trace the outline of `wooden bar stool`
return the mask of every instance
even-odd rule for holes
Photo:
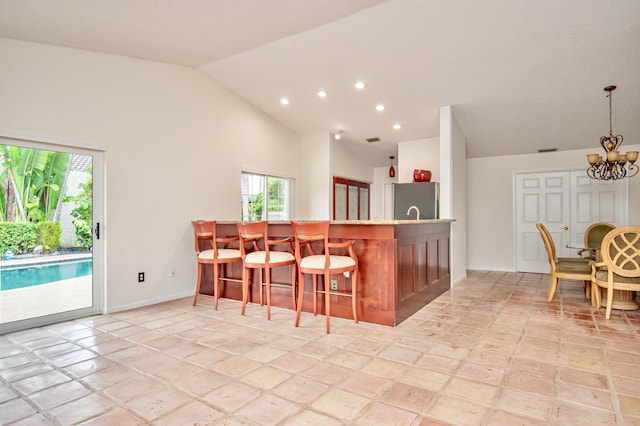
[[[249,269],[258,269],[260,286],[260,304],[263,305],[263,290],[266,290],[267,318],[270,319],[271,291],[271,286],[291,288],[292,308],[296,310],[296,260],[291,251],[292,247],[292,238],[270,240],[268,236],[268,222],[241,223],[237,224],[238,233],[240,238],[240,249],[243,265],[243,271],[242,275],[243,285],[242,315],[244,315],[248,300],[249,286]],[[291,283],[276,283],[271,281],[271,269],[286,266],[291,266]],[[282,251],[272,250],[270,246],[287,245],[289,251]],[[251,249],[246,249],[249,244]],[[263,269],[265,279],[263,280]]]
[[[292,222],[295,244],[295,252],[298,271],[299,294],[295,325],[298,327],[303,303],[304,287],[304,274],[311,274],[313,281],[313,295],[314,315],[317,315],[317,297],[318,293],[324,294],[326,325],[326,333],[330,332],[331,296],[351,297],[354,322],[358,324],[357,309],[357,290],[358,260],[353,251],[354,241],[350,240],[339,243],[333,243],[328,241],[329,227],[329,221],[306,223]],[[351,275],[351,290],[331,290],[330,285],[330,277],[335,274]],[[330,253],[330,249],[347,249],[348,255],[338,255]],[[318,289],[317,278],[319,274],[324,277],[322,289]],[[314,249],[313,242],[321,242],[322,246],[318,245]],[[302,251],[308,251],[309,255],[304,256]]]
[[[243,280],[222,276],[221,269],[225,264],[242,261],[241,253],[239,249],[225,248],[224,245],[240,240],[236,237],[230,237],[220,238],[216,236],[216,221],[192,221],[195,239],[195,247],[198,263],[198,267],[196,289],[192,306],[196,305],[201,285],[204,265],[208,264],[212,264],[214,268],[214,309],[218,309],[218,302],[220,295],[220,280],[226,281],[241,282]],[[201,244],[203,244],[212,248],[201,250]],[[218,244],[223,244],[223,248],[219,248]]]

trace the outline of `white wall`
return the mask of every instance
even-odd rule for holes
[[[0,40],[0,128],[12,128],[34,133],[94,142],[106,148],[106,221],[104,229],[107,234],[107,307],[111,311],[193,294],[196,268],[190,220],[195,218],[238,219],[241,164],[249,164],[276,171],[283,175],[298,177],[298,140],[294,134],[197,70],[130,58],[4,39]],[[146,283],[138,284],[136,278],[138,270],[146,272]],[[169,278],[169,267],[176,267],[176,278]]]
[[[296,207],[295,218],[301,220],[331,220],[331,209],[332,183],[330,167],[331,159],[331,152],[330,137],[326,132],[305,136],[300,139],[299,155],[296,160],[301,171],[306,171],[300,174],[296,182]]]
[[[431,170],[432,174],[431,182],[440,182],[440,137],[402,142],[398,143],[397,183],[411,183],[413,180],[413,171],[416,169]]]
[[[451,218],[456,220],[451,225],[450,255],[451,267],[451,286],[466,278],[467,264],[466,250],[467,246],[467,238],[466,177],[466,138],[456,120],[451,106],[442,106],[440,110],[440,173],[441,177],[440,194],[440,218]]]
[[[467,256],[469,269],[515,271],[514,246],[513,177],[515,172],[526,171],[542,171],[580,169],[587,170],[586,154],[602,151],[597,145],[597,137],[594,137],[594,147],[590,149],[485,158],[467,159]],[[640,225],[640,175],[629,179],[629,225]],[[623,145],[621,151],[640,150],[640,145]]]
[[[371,204],[371,219],[376,220],[392,220],[394,216],[393,205],[393,194],[391,185],[397,182],[397,173],[395,178],[389,178],[389,166],[379,167],[374,169],[374,182],[371,186],[371,193],[372,197]]]
[[[374,179],[374,170],[372,165],[362,160],[355,152],[351,150],[340,140],[333,140],[331,146],[331,163],[332,177],[338,177],[363,182],[371,183]]]

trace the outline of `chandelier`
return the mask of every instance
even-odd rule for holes
[[[616,89],[616,86],[608,86],[603,89],[608,92],[607,96],[609,99],[609,118],[610,128],[609,135],[600,137],[600,144],[605,151],[604,157],[599,154],[587,154],[587,160],[590,165],[587,170],[587,174],[590,178],[600,180],[615,180],[635,176],[638,172],[639,167],[634,164],[638,158],[638,151],[630,151],[625,154],[621,154],[618,150],[623,140],[623,135],[614,135],[612,130],[611,109],[611,105],[612,91]]]

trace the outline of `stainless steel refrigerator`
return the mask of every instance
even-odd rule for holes
[[[413,183],[394,184],[394,219],[399,220],[415,220],[419,211],[419,219],[435,219],[439,218],[439,182],[419,182]]]

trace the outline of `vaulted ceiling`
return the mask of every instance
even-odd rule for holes
[[[342,130],[344,143],[374,164],[386,165],[398,142],[439,136],[439,106],[450,105],[467,139],[468,158],[529,153],[548,148],[569,149],[597,147],[599,138],[609,132],[608,102],[603,87],[617,84],[613,97],[613,131],[625,135],[625,144],[640,143],[640,0],[483,0],[137,0],[0,0],[0,37],[58,45],[170,63],[199,69],[297,133],[302,134]],[[353,88],[357,80],[367,84],[363,91]],[[380,137],[380,142],[368,143],[365,138]],[[325,98],[317,97],[319,89],[328,92]],[[384,112],[374,109],[380,103],[385,105]],[[280,103],[282,96],[289,100],[288,106]]]

